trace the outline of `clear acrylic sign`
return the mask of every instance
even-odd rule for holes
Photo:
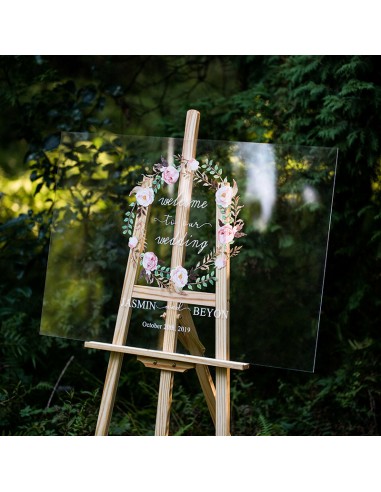
[[[181,155],[183,139],[67,133],[62,136],[41,327],[41,334],[81,340],[111,342],[120,303],[133,308],[126,345],[160,350],[165,330],[176,330],[179,336],[178,351],[187,353],[187,337],[191,336],[189,321],[190,314],[207,357],[214,357],[215,318],[230,316],[230,359],[260,365],[312,371],[314,367],[334,185],[337,151],[331,148],[277,146],[266,144],[198,140],[196,160],[185,161]],[[156,287],[169,295],[183,293],[185,302],[177,305],[179,325],[170,327],[166,323],[167,302],[135,297],[128,299],[120,298],[129,253],[140,266],[139,285]],[[216,269],[225,268],[227,253],[230,258],[230,309],[226,313],[204,304],[187,304],[186,292],[215,292]],[[186,236],[179,237],[174,233],[176,208],[184,198],[178,194],[179,175],[191,170],[194,181]],[[183,264],[171,270],[171,249],[174,244],[185,245],[186,255]],[[148,224],[143,252],[139,254],[136,234],[144,217]],[[216,222],[216,208],[223,218]]]

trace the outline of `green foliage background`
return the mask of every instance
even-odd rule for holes
[[[381,71],[378,57],[368,56],[16,56],[0,58],[0,357],[0,432],[4,435],[90,435],[94,433],[108,354],[84,349],[81,342],[44,337],[38,334],[49,245],[49,231],[56,164],[55,149],[62,131],[93,131],[104,129],[117,133],[159,136],[182,136],[185,112],[192,107],[201,111],[200,138],[339,147],[339,162],[316,369],[314,375],[276,369],[255,367],[244,373],[232,373],[232,435],[379,435],[381,398],[380,381],[381,170]],[[132,358],[126,356],[110,431],[114,435],[153,435],[159,371],[146,370]],[[194,373],[176,376],[170,433],[180,435],[206,435],[215,433]]]

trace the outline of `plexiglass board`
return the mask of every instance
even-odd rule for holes
[[[294,147],[242,142],[198,141],[196,161],[186,161],[181,157],[183,139],[66,133],[62,135],[41,328],[41,334],[75,339],[112,342],[119,303],[125,303],[133,309],[126,345],[160,350],[165,326],[166,302],[139,298],[123,299],[121,293],[129,253],[137,250],[133,229],[139,226],[140,219],[147,214],[147,234],[143,254],[133,256],[140,266],[139,285],[160,287],[167,292],[215,292],[215,270],[224,268],[229,245],[231,268],[230,295],[230,360],[241,360],[252,364],[313,371],[321,307],[325,266],[334,184],[337,150],[332,148]],[[191,315],[207,357],[214,357],[215,318],[226,315],[209,306],[179,304],[179,316],[185,308]],[[180,173],[187,179],[194,179],[187,234],[183,237],[174,237],[176,207],[183,198],[177,194]],[[173,244],[186,245],[185,262],[171,271],[171,252]],[[180,336],[177,351],[187,353],[182,343],[189,333],[189,326],[180,322],[178,329]],[[216,224],[216,206],[220,209],[224,220]]]

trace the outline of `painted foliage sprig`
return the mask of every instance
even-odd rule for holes
[[[215,271],[212,269],[211,273],[209,270],[212,266],[216,268],[215,262],[216,258],[216,248],[213,248],[213,250],[205,256],[196,265],[196,266],[191,268],[189,272],[189,278],[190,282],[188,282],[187,287],[188,289],[192,290],[194,286],[200,289],[203,287],[207,287],[208,281],[212,286],[217,279],[215,275]],[[208,272],[203,275],[198,275],[195,271],[200,270],[203,272]]]
[[[227,183],[227,179],[222,177],[222,170],[217,164],[213,164],[213,160],[206,160],[206,162],[201,165],[201,170],[198,168],[195,174],[194,179],[197,183],[201,183],[205,186],[213,190],[217,190],[220,182],[224,182],[224,178]]]

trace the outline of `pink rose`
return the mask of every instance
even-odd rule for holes
[[[180,266],[177,267],[171,271],[170,278],[177,288],[182,288],[187,284],[188,280],[188,273],[186,269]]]
[[[133,236],[129,238],[129,241],[128,246],[132,249],[136,247],[138,243],[138,239],[135,237]]]
[[[144,268],[145,268],[147,274],[150,274],[150,272],[156,269],[158,265],[158,259],[156,255],[152,252],[146,252],[143,257],[142,263]]]
[[[187,162],[187,166],[188,170],[192,171],[196,171],[197,170],[199,166],[199,162],[196,159],[192,158]]]
[[[227,244],[233,241],[236,231],[230,224],[226,224],[223,226],[218,228],[218,239],[221,244]]]
[[[217,269],[221,269],[225,267],[227,262],[226,257],[224,254],[222,254],[217,257],[216,256],[215,262],[215,266]]]
[[[216,203],[224,208],[226,208],[230,205],[232,200],[233,190],[230,186],[222,186],[217,190],[215,198],[216,202]]]
[[[164,167],[162,174],[162,176],[164,180],[167,184],[171,184],[176,183],[179,177],[179,172],[174,166],[168,165],[170,166]]]
[[[139,187],[141,186],[135,188],[137,189],[136,193],[136,199],[138,204],[142,206],[146,207],[153,203],[154,199],[154,192],[152,188],[150,187]]]

